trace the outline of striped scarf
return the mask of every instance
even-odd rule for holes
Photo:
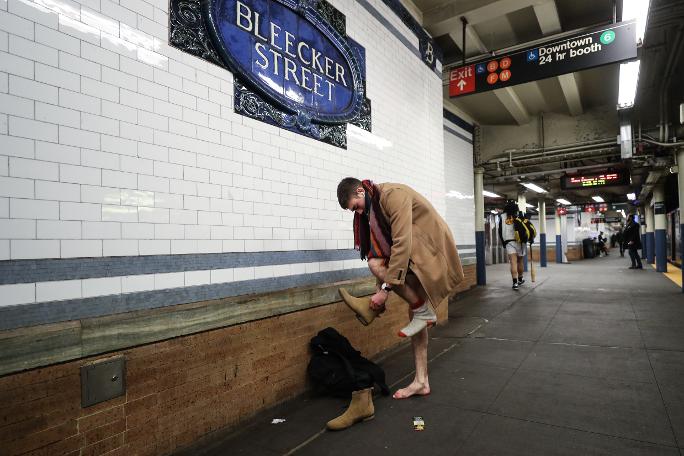
[[[363,180],[362,185],[365,190],[365,210],[363,214],[354,213],[354,245],[355,249],[360,251],[361,259],[374,258],[383,258],[388,261],[390,257],[390,253],[392,244],[391,229],[389,224],[383,214],[380,205],[380,196],[381,192],[378,186],[369,180]]]

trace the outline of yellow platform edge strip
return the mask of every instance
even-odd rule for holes
[[[666,277],[672,281],[680,287],[682,287],[682,280],[681,269],[680,269],[669,263],[666,264],[667,270],[668,271],[663,273]],[[650,264],[655,270],[656,268],[656,264]]]

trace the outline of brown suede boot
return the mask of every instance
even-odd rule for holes
[[[349,308],[354,311],[358,319],[363,325],[368,326],[382,311],[376,311],[370,308],[370,297],[361,298],[357,298],[351,295],[344,289],[342,287],[338,290],[340,295]]]
[[[326,425],[328,429],[333,431],[345,429],[360,421],[367,421],[374,418],[374,407],[372,399],[372,387],[366,389],[352,392],[352,398],[349,406],[343,414],[327,423]]]

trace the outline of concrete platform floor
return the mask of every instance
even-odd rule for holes
[[[431,396],[398,401],[381,395],[375,398],[376,418],[341,432],[325,432],[325,422],[341,413],[348,405],[341,400],[304,396],[262,413],[238,432],[224,437],[217,433],[182,454],[205,455],[442,455],[681,455],[684,449],[684,296],[675,284],[648,266],[641,270],[628,270],[629,260],[611,252],[611,256],[537,269],[537,283],[527,283],[518,292],[511,290],[506,264],[487,268],[488,285],[471,291],[450,304],[450,322],[430,331],[429,362]],[[411,381],[413,367],[410,347],[406,345],[381,362],[393,390]],[[425,431],[413,431],[413,416],[424,417]],[[285,418],[285,423],[270,425],[272,418]]]

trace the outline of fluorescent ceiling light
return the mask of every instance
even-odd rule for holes
[[[545,193],[548,191],[533,183],[529,182],[527,183],[522,183],[522,185],[529,189],[534,191],[538,193]]]
[[[628,193],[627,196],[628,200],[632,201],[635,200],[636,200],[636,197],[635,193]]]
[[[526,207],[529,208],[535,208],[537,207],[531,204],[527,203],[526,202]]]
[[[493,192],[487,191],[488,190],[483,190],[483,195],[487,197],[497,198],[501,198],[501,196]]]
[[[556,201],[564,205],[571,205],[572,203],[567,200],[562,198],[557,198]]]
[[[650,0],[623,0],[623,5],[622,20],[625,21],[635,19],[636,21],[636,43],[643,42],[648,16]]]
[[[639,60],[629,62],[620,64],[619,81],[618,109],[633,107],[639,78],[640,60]]]
[[[601,203],[605,202],[603,198],[599,196],[592,196],[592,199],[596,202]]]
[[[497,214],[499,212],[495,210],[493,210],[489,211],[493,214]]]

